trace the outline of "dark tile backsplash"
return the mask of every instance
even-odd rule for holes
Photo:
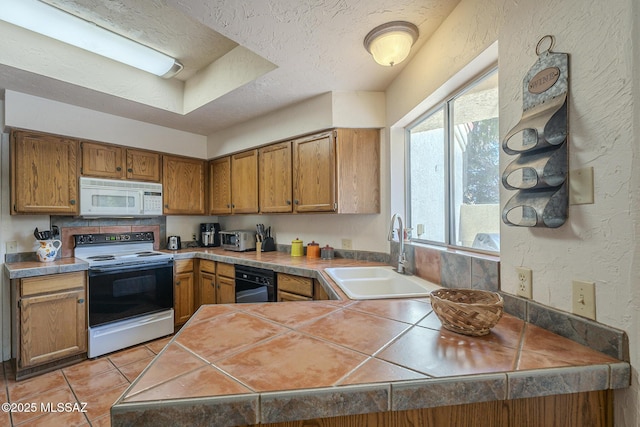
[[[415,245],[405,245],[408,263],[408,270],[425,279],[449,288],[471,288],[499,292],[503,296],[505,312],[562,336],[568,338],[606,354],[624,361],[629,361],[629,347],[628,338],[625,332],[609,326],[523,298],[502,292],[500,288],[500,263],[497,257],[471,253],[465,253]],[[391,265],[395,265],[399,250],[399,244],[391,241]]]

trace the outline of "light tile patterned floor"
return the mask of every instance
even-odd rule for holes
[[[2,388],[0,392],[0,403],[9,403],[18,411],[9,413],[3,409],[0,413],[0,426],[28,427],[37,426],[90,426],[97,427],[110,426],[110,407],[130,384],[169,341],[168,337],[110,354],[25,380],[16,383],[11,362],[4,362],[2,372]],[[57,412],[47,410],[48,406],[56,411],[59,404],[67,404]],[[85,412],[79,411],[86,402]]]

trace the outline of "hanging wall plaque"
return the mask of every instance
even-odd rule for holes
[[[545,35],[536,46],[537,61],[529,71],[523,82],[523,114],[518,124],[509,131],[502,142],[502,148],[505,153],[516,157],[505,169],[502,175],[502,184],[506,189],[518,191],[505,205],[502,212],[502,219],[505,224],[517,226],[557,228],[566,222],[568,210],[568,141],[568,85],[569,81],[568,54],[551,52],[555,41],[553,36]],[[541,50],[542,43],[548,43],[548,49]]]

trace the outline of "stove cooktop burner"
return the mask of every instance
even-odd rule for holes
[[[100,234],[74,235],[74,240],[75,244],[74,253],[75,257],[89,262],[89,268],[121,265],[126,266],[138,264],[156,264],[164,260],[173,260],[173,255],[154,250],[153,243],[154,242],[153,233],[149,232],[143,233]]]
[[[139,257],[145,257],[158,256],[163,254],[156,252],[146,251],[144,252],[140,252],[136,254]]]
[[[115,258],[115,256],[111,255],[94,255],[96,256],[91,256],[87,257],[88,260],[97,261],[105,261],[114,260]]]

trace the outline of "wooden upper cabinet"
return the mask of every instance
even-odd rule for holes
[[[336,201],[336,176],[335,139],[333,130],[308,137],[301,138],[293,141],[293,200],[295,212],[333,212],[337,210]]]
[[[38,213],[60,215],[76,215],[79,207],[77,177],[79,171],[78,156],[78,141],[62,137],[26,131],[14,131],[11,138],[10,149],[11,175],[11,214],[24,213]]]
[[[258,150],[254,149],[240,153],[231,156],[231,189],[232,213],[256,213],[259,211],[258,200]]]
[[[142,181],[161,182],[161,157],[160,153],[151,151],[134,149],[126,149],[126,155],[127,159],[126,178],[132,180]]]
[[[192,158],[164,155],[163,158],[163,201],[164,207],[163,212],[165,215],[176,214],[186,214],[205,215],[205,193],[206,161]]]
[[[350,213],[367,214],[380,212],[380,150],[379,129],[338,129],[336,139],[337,177],[338,199],[338,213]]]
[[[81,173],[85,176],[90,176],[113,179],[127,179],[139,181],[161,182],[161,157],[160,153],[138,149],[132,149],[109,144],[81,141],[82,161]]]
[[[380,145],[378,129],[338,129],[293,141],[293,186],[294,212],[307,212],[368,213],[380,213]]]
[[[259,150],[259,201],[260,211],[264,213],[287,213],[292,212],[292,165],[291,142],[284,142],[264,147]]]
[[[82,166],[81,171],[83,175],[105,178],[116,179],[123,179],[125,176],[125,164],[124,151],[123,147],[107,144],[96,143],[83,141],[81,142],[82,160]]]
[[[231,204],[231,157],[227,156],[222,158],[216,159],[209,162],[209,186],[210,196],[209,213],[213,215],[223,215],[232,213]]]

